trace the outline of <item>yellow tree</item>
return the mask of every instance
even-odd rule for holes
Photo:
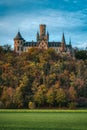
[[[66,100],[66,95],[63,89],[61,88],[60,87],[57,91],[56,96],[56,101],[59,106],[60,107],[65,106]]]

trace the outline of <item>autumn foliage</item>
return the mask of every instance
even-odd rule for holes
[[[35,48],[31,48],[28,52],[29,53],[22,53],[21,55],[17,55],[15,52],[11,51],[4,51],[3,48],[0,48],[0,100],[0,108],[28,108],[28,107],[32,108],[33,106],[37,108],[70,108],[83,107],[87,107],[87,60],[77,59],[65,54],[61,55],[62,54],[58,54],[52,49],[44,50],[40,50]]]

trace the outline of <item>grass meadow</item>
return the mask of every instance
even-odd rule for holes
[[[0,130],[87,130],[87,110],[0,110]]]

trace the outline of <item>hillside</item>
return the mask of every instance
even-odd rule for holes
[[[63,108],[70,108],[83,107],[87,107],[87,60],[78,60],[69,56],[65,54],[61,55],[56,53],[53,49],[44,50],[40,50],[35,48],[33,48],[28,51],[28,53],[22,53],[20,56],[15,53],[12,51],[3,51],[3,49],[0,49],[0,108],[29,108],[27,107],[34,108]]]

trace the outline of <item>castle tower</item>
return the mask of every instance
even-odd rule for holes
[[[20,33],[19,31],[14,39],[14,51],[20,55],[21,53],[22,51],[23,53],[23,45],[25,41],[22,37]]]
[[[46,25],[45,24],[41,24],[40,27],[40,36],[45,36],[46,34]]]
[[[41,24],[39,27],[40,29],[40,33],[37,33],[37,44],[38,48],[43,49],[48,49],[48,45],[49,37],[49,33],[47,32],[46,34],[46,25],[45,24]]]
[[[66,51],[66,43],[64,33],[62,35],[61,47],[61,51],[64,52]]]
[[[49,37],[48,31],[46,34],[46,25],[45,24],[41,24],[40,27],[40,34],[38,33],[37,35],[40,43],[43,39],[46,43],[47,41],[48,43]]]

